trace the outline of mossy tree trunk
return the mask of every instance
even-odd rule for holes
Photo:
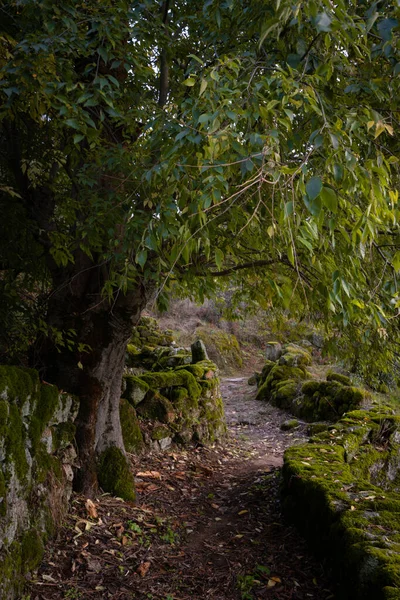
[[[108,275],[107,268],[97,265],[83,253],[78,252],[73,265],[52,270],[54,290],[48,305],[47,322],[48,326],[70,338],[70,342],[56,349],[56,339],[49,337],[43,338],[36,344],[35,365],[41,369],[42,377],[62,389],[75,394],[80,398],[80,408],[77,421],[77,441],[80,465],[76,478],[76,489],[89,495],[97,490],[97,458],[105,449],[114,446],[124,451],[119,412],[122,376],[124,367],[126,346],[134,325],[138,322],[141,312],[149,298],[150,291],[139,281],[134,289],[124,294],[120,291],[112,300],[102,296],[102,290]]]

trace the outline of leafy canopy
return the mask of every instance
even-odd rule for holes
[[[103,291],[110,299],[142,281],[156,282],[161,304],[172,288],[201,299],[214,291],[224,274],[236,283],[238,300],[269,306],[299,307],[331,317],[338,326],[352,323],[354,335],[370,338],[398,337],[396,318],[400,305],[396,279],[400,268],[398,173],[399,75],[399,3],[314,0],[310,2],[243,0],[188,2],[183,0],[130,2],[123,0],[55,3],[49,0],[13,0],[1,7],[0,56],[0,135],[5,141],[0,155],[2,227],[3,284],[2,294],[19,298],[27,276],[34,281],[46,280],[44,262],[49,257],[62,269],[74,264],[78,252],[84,252],[95,264],[108,266]],[[36,196],[46,190],[55,199],[50,211],[39,219]],[[7,231],[15,206],[23,213],[18,231]],[[35,250],[22,251],[16,261],[6,253],[11,243]],[[47,277],[46,290],[55,285]]]

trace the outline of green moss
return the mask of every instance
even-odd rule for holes
[[[158,421],[162,423],[170,423],[175,420],[176,416],[173,405],[168,399],[157,392],[150,391],[146,396],[145,400],[137,406],[137,411],[140,416],[147,419]]]
[[[124,375],[124,385],[125,389],[123,393],[122,392],[122,397],[129,401],[134,407],[138,405],[144,398],[146,394],[149,390],[149,385],[139,377],[131,375]]]
[[[152,430],[151,435],[151,439],[155,441],[158,441],[166,438],[171,437],[171,432],[167,427],[163,426],[157,426]]]
[[[99,484],[103,490],[126,500],[135,501],[134,480],[133,475],[125,456],[120,449],[113,446],[104,451],[100,456],[98,462],[98,476]]]
[[[147,383],[152,390],[161,390],[175,386],[180,387],[184,387],[188,390],[190,397],[197,399],[199,398],[201,391],[200,387],[192,373],[188,372],[185,368],[180,370],[151,373],[146,374],[141,376],[140,379]]]
[[[284,354],[279,358],[279,364],[287,366],[294,367],[306,366],[311,365],[312,361],[311,355],[305,350],[298,346],[293,345],[289,345],[285,350]]]
[[[0,439],[4,438],[7,430],[7,426],[9,413],[9,405],[7,401],[5,400],[0,399]]]
[[[352,384],[351,379],[348,377],[339,373],[329,370],[327,374],[326,379],[329,381],[336,381],[346,386],[351,386]]]
[[[47,481],[50,475],[60,482],[63,480],[63,473],[61,461],[55,456],[48,453],[42,444],[38,448],[34,457],[32,476],[36,485]]]
[[[37,400],[39,392],[39,380],[38,373],[32,369],[25,369],[16,367],[0,366],[0,397],[7,400],[11,403],[15,403],[21,406],[29,399],[33,405]]]
[[[297,428],[300,424],[298,420],[294,419],[290,420],[288,420],[282,423],[280,427],[281,430],[284,431],[289,431]]]
[[[272,369],[276,364],[275,362],[270,360],[266,360],[262,369],[260,379],[259,377],[258,384],[259,386],[263,384]]]
[[[44,549],[43,536],[35,529],[31,529],[24,534],[21,541],[21,559],[23,571],[26,573],[30,572],[36,568],[40,563],[43,557]]]
[[[25,453],[25,448],[26,432],[22,420],[18,406],[12,403],[9,408],[9,415],[8,426],[5,440],[6,458],[6,462],[12,462],[15,466],[15,471],[18,477],[21,481],[25,479],[28,471],[28,465]]]
[[[192,364],[180,366],[177,367],[176,370],[177,371],[184,369],[188,372],[192,374],[196,379],[200,379],[203,377],[206,370],[202,365],[198,363],[199,364]]]
[[[75,437],[76,431],[76,427],[74,423],[70,422],[65,422],[59,424],[53,428],[53,440],[54,450],[58,450],[64,448],[73,442]]]
[[[129,402],[125,399],[121,399],[120,404],[120,416],[123,439],[126,451],[130,453],[139,454],[143,448],[143,438],[136,412]]]
[[[0,517],[6,515],[7,509],[7,499],[6,495],[7,493],[7,489],[5,479],[2,470],[0,470]]]
[[[219,330],[208,327],[198,327],[196,330],[196,337],[200,338],[206,346],[209,357],[222,369],[226,369],[241,368],[243,363],[240,347],[236,337],[232,334]]]

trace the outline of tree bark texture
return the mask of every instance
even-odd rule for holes
[[[80,399],[76,438],[79,452],[80,467],[76,477],[76,488],[89,496],[97,490],[96,457],[109,446],[116,446],[124,451],[119,412],[122,376],[124,367],[126,346],[132,332],[132,328],[139,320],[141,312],[151,296],[151,290],[140,283],[131,291],[125,294],[118,292],[112,302],[102,296],[101,292],[107,273],[106,267],[97,265],[80,250],[76,255],[74,264],[64,268],[53,268],[54,291],[49,299],[47,321],[48,325],[61,332],[73,331],[73,349],[62,347],[57,350],[52,339],[44,338],[36,347],[36,366],[41,369],[43,378],[64,390],[77,395]],[[79,351],[77,344],[85,345],[83,351]]]

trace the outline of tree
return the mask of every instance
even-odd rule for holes
[[[220,279],[234,277],[243,299],[264,303],[299,304],[303,310],[317,310],[345,326],[349,321],[360,331],[398,332],[394,317],[399,306],[396,278],[400,265],[398,178],[399,46],[398,8],[393,4],[314,1],[269,3],[259,0],[207,0],[202,4],[175,0],[132,2],[126,0],[53,3],[49,0],[12,0],[2,5],[0,43],[1,231],[1,293],[6,309],[1,313],[6,337],[2,345],[11,352],[10,342],[28,345],[36,337],[31,360],[47,380],[81,396],[77,438],[82,466],[80,486],[87,494],[96,487],[96,456],[109,446],[123,447],[118,408],[126,342],[146,303],[156,297],[162,306],[173,288],[199,299],[214,292]]]

